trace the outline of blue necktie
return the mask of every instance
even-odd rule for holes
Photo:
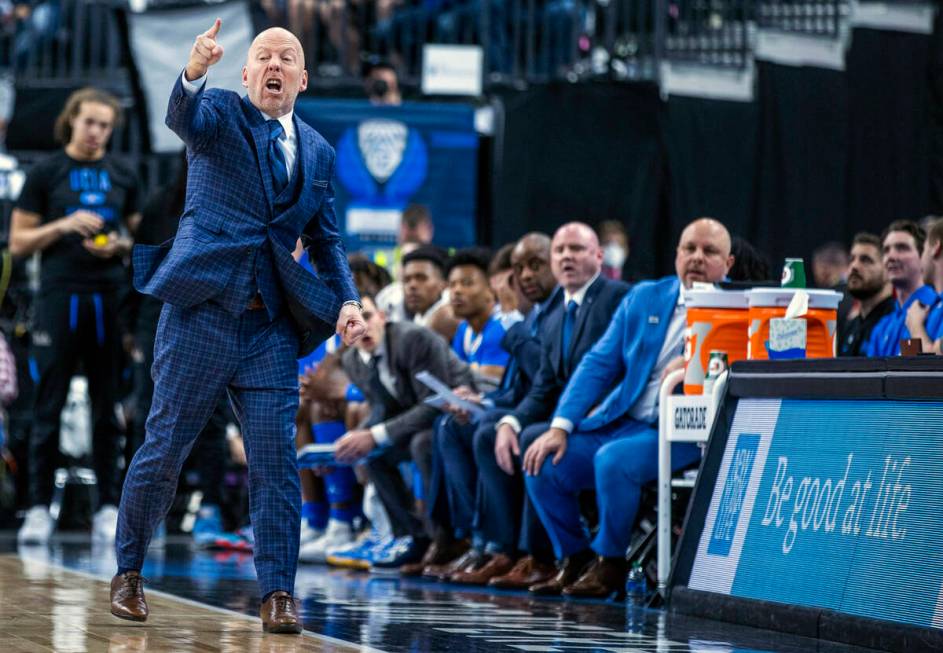
[[[562,338],[564,369],[568,366],[570,351],[570,347],[576,320],[576,315],[579,305],[575,300],[571,299],[567,304],[564,320]]]
[[[288,184],[288,177],[287,164],[282,149],[277,143],[284,131],[281,123],[277,120],[269,120],[268,124],[270,132],[269,139],[269,158],[273,179],[273,186],[276,195],[280,194]]]

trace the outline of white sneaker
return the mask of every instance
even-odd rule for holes
[[[27,513],[25,520],[18,532],[17,541],[22,544],[45,544],[49,541],[55,526],[54,522],[47,506],[38,505],[31,508]]]
[[[95,514],[93,518],[92,534],[92,538],[97,541],[104,542],[114,542],[116,538],[118,511],[117,507],[109,504],[101,507]]]
[[[325,530],[312,528],[309,524],[307,519],[302,518],[301,522],[300,537],[300,543],[302,547],[307,543],[317,540],[325,534]]]
[[[375,488],[374,484],[370,483],[365,487],[362,506],[365,517],[370,521],[372,527],[377,533],[378,538],[381,540],[393,539],[393,534],[391,522]]]
[[[331,519],[324,535],[316,540],[302,545],[299,550],[299,561],[307,563],[326,563],[327,551],[351,543],[354,539],[350,524]]]

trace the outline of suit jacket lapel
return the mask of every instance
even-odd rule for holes
[[[271,216],[271,209],[274,205],[274,191],[270,165],[268,157],[268,147],[269,131],[265,118],[257,108],[249,101],[248,96],[243,96],[243,102],[248,106],[248,117],[249,128],[256,151],[256,157],[260,172]]]
[[[571,340],[568,360],[572,362],[575,349],[584,328],[593,303],[604,282],[603,276],[599,276],[587,290],[582,303],[579,309],[577,320]]]

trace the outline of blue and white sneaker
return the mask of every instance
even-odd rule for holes
[[[395,539],[392,546],[374,559],[370,567],[371,573],[398,573],[401,566],[421,561],[430,543],[429,538],[421,538],[415,539],[411,535]]]
[[[211,548],[216,546],[216,542],[223,534],[221,514],[219,507],[215,505],[204,505],[198,511],[192,531],[193,541],[196,546],[203,549]]]
[[[386,548],[392,542],[392,538],[382,538],[376,530],[371,529],[370,531],[364,531],[354,542],[340,547],[329,549],[326,556],[326,561],[329,565],[344,568],[365,570],[369,569],[375,555]]]

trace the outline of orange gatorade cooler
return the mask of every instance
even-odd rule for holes
[[[807,328],[806,358],[830,358],[836,355],[837,310],[843,294],[831,290],[803,289],[809,296],[809,309],[806,315]],[[764,360],[769,358],[766,344],[769,338],[769,327],[771,318],[784,317],[787,308],[797,289],[793,288],[755,288],[748,291],[749,311],[749,359]]]
[[[714,288],[684,290],[686,313],[684,394],[689,395],[701,395],[711,350],[726,351],[728,363],[747,358],[749,322],[747,292],[742,290],[722,290]]]

